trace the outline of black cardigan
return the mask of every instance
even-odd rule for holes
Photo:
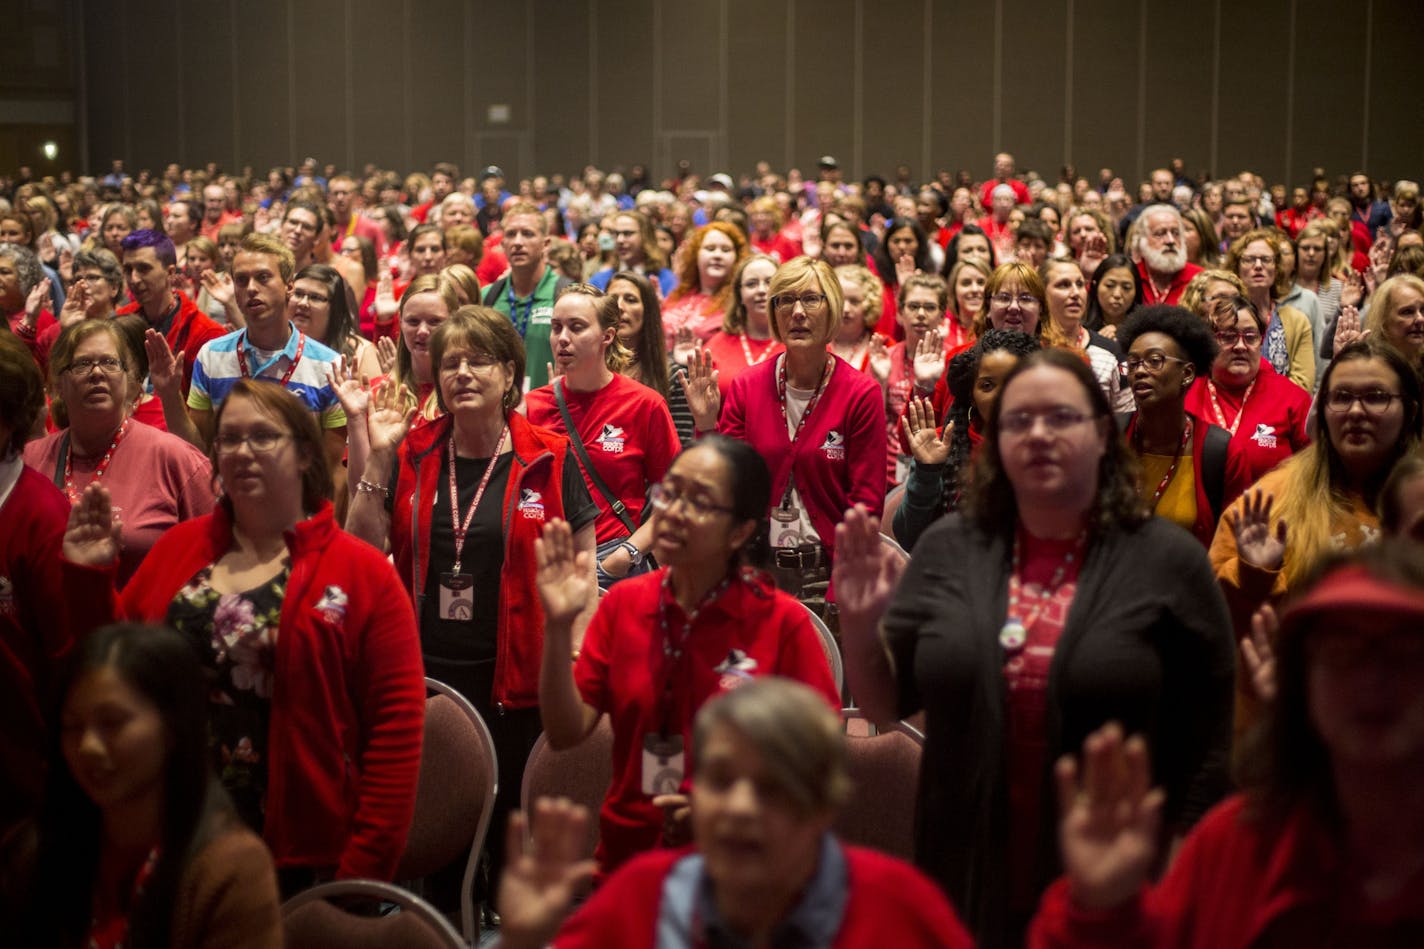
[[[1065,751],[1078,751],[1086,735],[1112,719],[1148,738],[1155,783],[1168,791],[1163,836],[1186,829],[1227,792],[1235,648],[1227,609],[1203,548],[1188,532],[1155,517],[1137,528],[1115,528],[1094,536],[1083,563],[1063,633],[1052,660],[1047,688],[1049,769],[1044,772],[1044,812],[1035,816],[1043,843],[1039,876],[1044,886],[1059,872],[1052,762]],[[921,538],[885,618],[883,631],[896,668],[901,717],[926,710],[926,743],[919,788],[916,861],[948,894],[983,948],[1003,945],[1006,937],[1007,843],[1008,813],[1005,767],[1006,693],[998,635],[1006,616],[1011,534],[1005,529],[988,535],[957,513],[938,521]]]

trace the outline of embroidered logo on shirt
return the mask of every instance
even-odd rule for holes
[[[827,435],[821,449],[828,460],[836,461],[845,459],[845,448],[843,436],[838,431],[832,430]]]
[[[724,691],[729,691],[747,683],[752,677],[758,667],[757,661],[738,649],[732,649],[722,663],[715,667],[713,671],[719,674],[719,688]]]
[[[620,454],[624,451],[625,441],[625,433],[623,429],[611,423],[605,423],[598,439],[603,451],[615,454]]]
[[[1255,433],[1251,436],[1251,440],[1257,443],[1260,447],[1268,449],[1273,449],[1277,447],[1277,439],[1273,427],[1269,424],[1258,422]]]
[[[518,508],[524,518],[536,520],[544,520],[545,512],[541,494],[533,489],[521,488]]]
[[[349,600],[347,595],[339,586],[331,585],[326,587],[321,598],[315,606],[315,610],[329,623],[336,625],[342,624],[346,615]]]

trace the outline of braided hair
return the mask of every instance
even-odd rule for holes
[[[943,473],[943,508],[945,512],[956,510],[962,490],[961,472],[967,471],[971,452],[970,426],[973,407],[973,389],[983,357],[996,351],[1006,351],[1020,359],[1040,349],[1041,345],[1036,337],[1018,331],[991,328],[984,333],[973,346],[953,357],[948,367],[946,381],[953,400],[946,421],[951,427],[949,451]]]

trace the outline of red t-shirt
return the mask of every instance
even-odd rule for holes
[[[774,339],[754,340],[742,334],[729,334],[719,329],[704,343],[704,349],[712,355],[718,374],[719,389],[722,399],[726,400],[733,380],[745,370],[766,360],[774,358],[784,351],[784,346]]]
[[[1019,912],[1032,912],[1039,894],[1035,877],[1041,834],[1054,830],[1040,826],[1044,773],[1048,764],[1047,689],[1051,661],[1074,595],[1080,557],[1063,567],[1077,545],[1077,539],[1059,540],[1040,539],[1020,530],[1022,595],[1015,612],[1028,634],[1024,646],[1006,660],[1003,670],[1007,692],[1007,756],[1009,807],[1012,814],[1008,843],[1010,907]],[[1040,599],[1061,567],[1061,580],[1046,603]]]
[[[701,606],[683,649],[681,660],[671,667],[665,662],[662,623],[664,569],[627,579],[609,589],[588,627],[573,673],[583,702],[610,716],[614,736],[612,780],[600,812],[600,842],[596,854],[602,873],[610,873],[634,855],[658,847],[664,816],[642,789],[643,737],[664,730],[683,739],[685,773],[690,776],[692,718],[705,702],[757,676],[779,675],[805,682],[823,695],[830,706],[839,711],[840,697],[817,633],[805,608],[792,597],[774,588],[766,574],[750,573],[732,581],[718,598]],[[680,638],[687,616],[673,600],[666,603],[669,630]],[[669,674],[672,678],[670,706],[664,710],[663,699]]]
[[[755,251],[773,256],[783,263],[803,254],[801,246],[796,242],[787,237],[784,231],[773,234],[770,238],[762,239],[753,236],[751,242]]]
[[[40,369],[42,374],[48,376],[48,357],[49,349],[57,335],[57,331],[50,331],[58,323],[48,309],[41,310],[36,322],[34,335],[25,335],[20,333],[19,328],[24,322],[25,312],[23,308],[7,316],[9,328],[28,348]]]
[[[1021,181],[1012,178],[1006,181],[990,180],[983,183],[980,188],[980,203],[985,208],[990,208],[992,204],[992,191],[1001,184],[1006,184],[1012,188],[1015,194],[1016,204],[1026,204],[1031,203],[1031,195],[1026,185]]]
[[[563,387],[567,408],[590,459],[614,497],[622,501],[635,528],[642,520],[648,486],[661,481],[681,446],[666,402],[656,391],[617,373],[609,384],[594,392],[576,392]],[[531,391],[526,398],[527,418],[531,423],[567,435],[551,384]],[[596,530],[598,544],[630,534],[587,473],[583,473],[590,494],[599,508]]]
[[[694,290],[664,305],[662,311],[667,352],[673,351],[677,331],[686,325],[698,340],[705,342],[720,330],[724,313],[716,304],[712,296]]]

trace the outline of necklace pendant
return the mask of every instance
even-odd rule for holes
[[[998,637],[1001,647],[1010,652],[1016,652],[1022,649],[1026,643],[1027,637],[1026,629],[1018,617],[1010,616],[1001,629]]]

